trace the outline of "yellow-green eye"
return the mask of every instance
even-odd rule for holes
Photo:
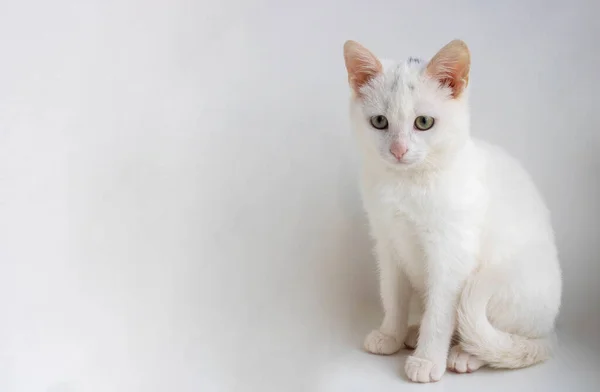
[[[371,117],[370,122],[373,127],[380,130],[384,130],[388,128],[388,121],[386,117],[382,115],[379,115]]]
[[[429,116],[420,116],[416,118],[414,123],[414,127],[419,130],[424,131],[428,130],[432,128],[435,122],[434,118]]]

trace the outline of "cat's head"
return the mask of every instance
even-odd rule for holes
[[[344,55],[350,86],[353,92],[351,104],[351,117],[361,145],[369,157],[388,167],[403,170],[418,167],[435,167],[441,165],[465,143],[469,136],[469,120],[466,94],[470,65],[470,54],[465,42],[454,40],[444,47],[428,62],[412,58],[400,63],[381,61],[366,48],[354,41],[347,41],[344,46]]]

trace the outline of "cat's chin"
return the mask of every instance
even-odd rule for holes
[[[381,161],[386,168],[397,171],[405,171],[413,169],[419,166],[421,162],[420,160],[408,160],[404,161],[404,160],[397,161],[397,160],[393,161],[386,159],[381,159]]]

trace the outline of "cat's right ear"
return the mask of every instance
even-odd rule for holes
[[[351,87],[357,96],[360,96],[360,89],[372,79],[383,71],[382,65],[375,55],[374,55],[367,49],[357,42],[349,40],[344,45],[344,57],[348,75],[348,80]]]

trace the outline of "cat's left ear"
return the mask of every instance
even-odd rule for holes
[[[438,80],[440,84],[451,88],[453,98],[458,98],[466,88],[469,80],[470,62],[470,53],[466,43],[461,40],[453,40],[441,49],[431,60],[427,66],[426,71],[430,76]]]
[[[383,71],[382,65],[375,55],[359,43],[354,41],[347,41],[344,45],[344,57],[347,70],[349,83],[357,96],[360,96],[360,89],[372,79]]]

